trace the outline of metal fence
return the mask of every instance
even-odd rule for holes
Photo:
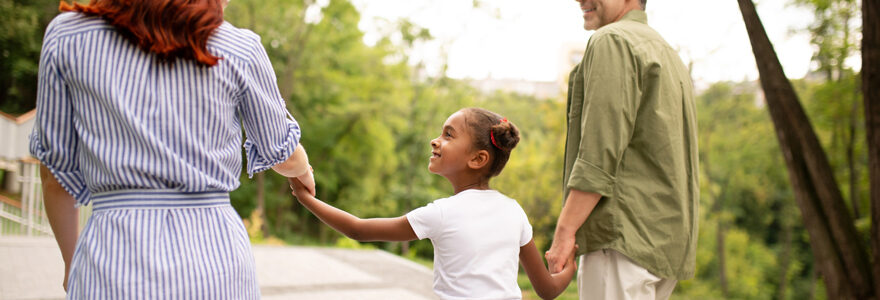
[[[52,236],[53,234],[50,227],[43,202],[43,197],[41,183],[39,173],[39,164],[30,162],[23,162],[21,165],[21,175],[19,179],[21,186],[20,200],[4,196],[0,196],[0,236],[16,235],[17,236]],[[91,206],[84,206],[79,209],[79,227],[81,230],[91,213]]]

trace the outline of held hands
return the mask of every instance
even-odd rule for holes
[[[296,177],[288,177],[288,179],[290,186],[293,191],[295,197],[298,190],[303,190],[304,193],[308,193],[312,196],[316,196],[316,192],[314,176],[314,171],[311,166],[308,166],[308,171],[301,175]]]
[[[575,262],[575,255],[577,248],[577,244],[571,250],[569,255],[564,259],[564,265],[559,272],[550,272],[550,275],[554,282],[555,288],[553,292],[550,297],[542,296],[542,298],[554,298],[561,294],[571,282],[575,275],[577,270],[577,265]]]
[[[568,237],[560,237],[554,240],[549,250],[545,253],[545,257],[547,260],[550,273],[553,274],[561,272],[567,267],[569,263],[574,264],[574,258],[577,247],[574,236]]]
[[[571,271],[572,276],[577,269],[577,265],[575,261],[576,253],[578,248],[579,247],[575,244],[573,249],[572,249],[571,253],[565,261],[565,263],[563,267],[560,271],[562,273],[568,273],[570,269]],[[570,280],[571,278],[572,277],[567,278]]]
[[[315,197],[314,188],[314,179],[312,175],[311,177],[312,172],[307,172],[307,174],[299,177],[292,178],[288,178],[288,181],[292,190],[292,194],[300,201],[302,201],[310,196]],[[312,189],[310,189],[303,181],[303,180],[308,174],[308,178],[305,178],[307,180],[311,180]]]

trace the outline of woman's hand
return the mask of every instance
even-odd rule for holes
[[[63,284],[66,292],[70,266],[78,237],[78,209],[74,207],[76,202],[72,196],[66,192],[54,176],[45,165],[41,165],[40,170],[40,174],[42,183],[45,211],[56,240],[59,246],[65,266],[65,272]]]
[[[68,290],[68,283],[69,273],[70,267],[69,269],[69,264],[66,263],[65,266],[65,272],[63,282],[63,288],[66,293]]]
[[[308,156],[302,144],[298,144],[294,151],[285,161],[275,164],[272,169],[283,176],[288,177],[301,177],[312,171],[309,163]]]
[[[294,178],[287,178],[287,182],[290,184],[290,188],[294,197],[301,202],[312,198],[315,196],[311,189],[309,191],[309,187],[305,185],[299,177]],[[311,172],[308,173],[311,174]]]
[[[304,174],[299,176],[295,178],[301,184],[301,188],[306,190],[311,196],[316,196],[316,185],[313,173],[313,169],[309,165],[309,171]],[[291,181],[291,187],[293,190],[294,186]]]

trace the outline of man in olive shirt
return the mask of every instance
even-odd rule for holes
[[[678,281],[690,278],[694,275],[698,213],[698,168],[695,107],[692,82],[688,71],[677,54],[658,33],[648,26],[644,7],[646,0],[577,0],[583,12],[585,30],[596,30],[588,42],[582,62],[572,72],[569,80],[567,133],[564,175],[565,202],[557,224],[552,247],[546,254],[552,272],[559,272],[576,243],[581,260],[578,277],[580,299],[667,299]]]

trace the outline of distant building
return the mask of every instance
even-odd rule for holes
[[[557,70],[557,77],[555,81],[534,81],[519,79],[498,79],[492,78],[468,80],[470,85],[484,93],[493,93],[496,91],[500,91],[516,93],[533,96],[540,99],[551,99],[564,100],[567,90],[569,73],[582,59],[584,51],[586,45],[581,43],[568,43],[561,46],[558,53]]]
[[[0,139],[0,169],[4,174],[0,188],[0,237],[10,235],[53,235],[44,208],[40,176],[40,162],[29,155],[29,136],[34,127],[36,110],[32,110],[24,114],[16,116],[0,112],[0,131],[3,135]],[[79,229],[82,229],[91,212],[90,207],[82,207],[79,211]]]
[[[22,186],[21,174],[27,168],[39,163],[29,155],[28,137],[33,129],[34,125],[36,110],[32,110],[19,116],[13,116],[0,111],[0,130],[3,134],[2,142],[0,140],[0,169],[6,171],[2,184],[0,188],[8,192],[16,194],[21,192]]]
[[[573,68],[582,61],[586,44],[580,43],[565,43],[560,49],[558,67],[558,80],[567,91],[568,77]]]
[[[470,85],[484,93],[489,94],[499,91],[509,92],[533,96],[540,99],[555,99],[559,97],[561,92],[557,82],[551,81],[532,81],[520,79],[499,79],[487,78],[489,79],[467,80]]]

